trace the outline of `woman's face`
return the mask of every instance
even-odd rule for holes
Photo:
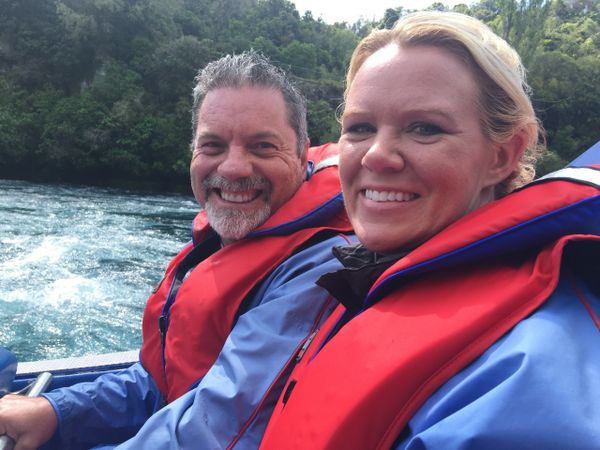
[[[412,249],[464,215],[492,199],[494,186],[511,172],[499,168],[506,163],[496,146],[485,137],[480,127],[480,116],[476,103],[478,92],[476,80],[464,62],[445,50],[431,46],[401,48],[393,43],[371,55],[358,71],[350,87],[342,120],[342,134],[339,142],[341,179],[347,210],[358,237],[367,248],[381,252]]]

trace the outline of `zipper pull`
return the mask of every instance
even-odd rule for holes
[[[296,363],[300,361],[308,348],[316,335],[318,331],[319,330],[315,330],[312,334],[310,334],[300,349],[296,357]]]

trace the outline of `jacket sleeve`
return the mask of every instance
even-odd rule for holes
[[[600,325],[600,298],[584,283],[578,283],[579,293],[574,292],[571,285],[562,279],[552,297],[537,311],[518,325],[470,365],[452,378],[427,400],[411,420],[395,449],[400,450],[534,449],[559,450],[569,449],[588,450],[600,448]]]
[[[177,448],[181,450],[226,448],[235,441],[237,448],[257,448],[273,408],[283,386],[281,382],[290,374],[285,369],[287,362],[292,361],[302,341],[310,335],[314,325],[321,322],[337,304],[325,291],[313,283],[323,273],[339,269],[342,265],[332,257],[331,246],[347,244],[346,238],[334,237],[295,254],[278,267],[255,291],[246,312],[239,317],[215,363],[196,387],[152,416],[136,436],[118,447],[119,450],[149,448],[157,450]]]
[[[57,432],[50,442],[42,448],[47,449],[56,449],[65,450],[89,448],[99,444],[121,442],[135,434],[143,424],[163,403],[159,390],[151,376],[138,362],[120,372],[102,375],[92,382],[79,383],[69,387],[59,389],[43,394],[51,403],[58,417],[59,426]]]

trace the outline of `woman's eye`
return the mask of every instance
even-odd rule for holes
[[[443,129],[436,125],[428,123],[417,123],[409,126],[409,131],[418,135],[426,137],[438,135],[444,133]]]
[[[375,127],[367,123],[357,123],[359,124],[354,124],[344,128],[343,132],[345,133],[352,134],[363,134],[372,133],[376,131]]]

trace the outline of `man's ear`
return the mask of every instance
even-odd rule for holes
[[[307,170],[308,156],[308,150],[310,147],[310,140],[308,137],[305,142],[305,146],[301,160],[302,173],[306,174]],[[306,177],[306,175],[305,174],[305,179]]]
[[[503,181],[510,177],[514,173],[523,154],[526,148],[527,139],[525,130],[523,129],[514,133],[508,140],[493,146],[494,156],[488,172],[489,180],[494,185]]]

